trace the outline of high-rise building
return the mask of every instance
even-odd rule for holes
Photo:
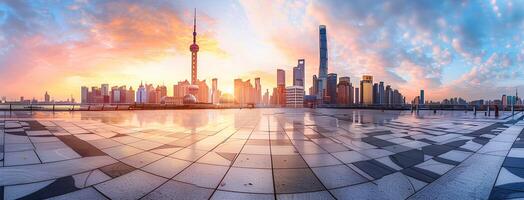
[[[374,83],[373,86],[373,104],[375,104],[375,105],[379,104],[379,87],[378,83]]]
[[[318,99],[323,99],[327,83],[328,63],[328,59],[327,38],[327,33],[326,26],[324,25],[320,25],[319,28],[319,57],[320,57],[318,80]]]
[[[281,85],[285,86],[286,82],[285,81],[285,71],[282,69],[277,69],[277,86],[280,85]]]
[[[337,104],[342,105],[349,105],[350,103],[350,96],[351,90],[350,77],[340,77],[339,80],[339,82],[337,86]]]
[[[263,104],[265,105],[269,105],[270,103],[270,97],[268,89],[266,89],[266,91],[263,96]]]
[[[135,103],[135,92],[131,86],[128,91],[127,91],[125,103]]]
[[[425,104],[424,90],[420,90],[420,104]]]
[[[81,103],[88,103],[88,97],[89,91],[88,87],[84,86],[82,86],[81,89]]]
[[[148,95],[146,89],[142,83],[141,83],[138,89],[137,88],[136,97],[136,103],[145,103],[149,102],[147,100]]]
[[[309,94],[312,95],[316,95],[314,96],[318,95],[318,79],[316,75],[313,75],[313,77],[311,89]]]
[[[384,105],[385,103],[385,91],[384,82],[380,81],[379,84],[379,103],[380,105]]]
[[[216,104],[220,103],[220,99],[221,93],[218,89],[218,80],[217,78],[213,78],[212,81],[211,98],[211,103]]]
[[[50,103],[50,96],[46,90],[46,92],[44,96],[44,102],[48,103],[49,101]]]
[[[506,95],[505,94],[501,96],[503,97],[501,99],[502,105],[502,109],[506,108],[508,104],[507,98],[508,99]]]
[[[235,103],[238,104],[242,105],[255,104],[255,94],[256,90],[250,82],[250,80],[242,81],[242,79],[235,79],[234,82],[234,95]]]
[[[256,79],[255,77],[255,104],[261,104],[262,98],[262,91],[260,79],[258,76]]]
[[[392,94],[393,92],[390,85],[387,85],[385,91],[385,97],[386,105],[391,105],[393,104],[392,99],[393,94]]]
[[[359,105],[360,103],[360,93],[359,88],[355,88],[354,95],[355,104]]]
[[[303,107],[304,99],[304,88],[301,86],[288,86],[290,87],[286,87],[286,93],[285,91],[286,99],[286,107],[299,108]]]
[[[337,104],[337,74],[333,73],[329,73],[327,77],[327,87],[328,103],[331,104]]]
[[[293,86],[300,86],[304,87],[305,83],[305,60],[303,59],[299,59],[296,67],[293,67]]]
[[[184,80],[186,81],[180,81],[175,85],[173,87],[173,96],[175,99],[179,99],[181,100],[185,95],[189,94],[189,86],[191,85],[188,80]]]
[[[364,75],[360,83],[360,103],[362,104],[369,105],[373,103],[373,77],[369,75]]]
[[[120,100],[121,99],[120,96],[120,91],[118,87],[119,86],[113,86],[112,88],[111,86],[110,97],[111,95],[110,103],[121,103]]]
[[[109,85],[107,84],[101,84],[100,91],[101,89],[101,94],[103,99],[103,103],[108,103],[110,102],[109,89]]]

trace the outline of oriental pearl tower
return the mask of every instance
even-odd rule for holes
[[[197,43],[196,45],[196,34],[197,36],[196,29],[196,10],[195,8],[194,19],[194,25],[193,38],[193,42],[190,46],[191,55],[192,59],[191,70],[192,68],[191,75],[191,84],[193,85],[197,85],[197,54],[199,50],[199,47]]]

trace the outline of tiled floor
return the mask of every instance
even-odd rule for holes
[[[4,199],[267,199],[487,199],[524,198],[524,123],[521,112],[512,117],[509,112],[497,119],[479,114],[446,111],[413,113],[394,111],[371,111],[332,109],[232,109],[228,110],[201,110],[77,112],[8,113],[0,111],[0,196]]]

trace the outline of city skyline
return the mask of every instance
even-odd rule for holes
[[[8,1],[0,3],[0,45],[0,78],[3,83],[0,95],[17,100],[20,96],[42,98],[46,91],[59,101],[72,97],[80,99],[79,86],[100,84],[136,86],[142,81],[158,85],[164,82],[170,95],[173,91],[171,86],[190,77],[190,62],[187,46],[190,42],[193,23],[193,8],[199,10],[199,55],[199,76],[210,84],[213,77],[220,80],[219,90],[232,94],[234,78],[251,79],[260,77],[263,92],[276,86],[275,69],[286,69],[286,86],[293,85],[292,68],[298,59],[304,59],[306,63],[304,80],[306,89],[312,85],[311,77],[318,74],[320,65],[318,35],[319,25],[327,25],[328,72],[350,77],[352,85],[358,85],[361,77],[368,74],[397,88],[411,100],[423,89],[427,92],[426,100],[440,101],[451,96],[459,96],[469,99],[496,99],[505,94],[511,94],[521,84],[518,80],[522,66],[521,36],[518,29],[522,24],[518,14],[522,6],[517,2],[434,2],[426,3],[418,2],[402,5],[386,1],[367,6],[354,2],[283,2],[263,9],[255,2],[230,2],[226,3],[202,2],[128,2],[124,1],[95,3],[77,2],[61,2],[57,3]],[[518,28],[495,33],[498,29],[511,26]],[[349,17],[356,26],[341,21]],[[104,14],[93,12],[92,8],[101,8]],[[223,15],[221,11],[231,8],[231,14]],[[294,10],[285,15],[281,10]],[[275,13],[267,19],[266,13]],[[405,9],[405,14],[396,13]],[[433,14],[435,20],[427,17]]]

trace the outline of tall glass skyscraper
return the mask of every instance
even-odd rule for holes
[[[319,28],[319,46],[320,58],[318,84],[319,82],[318,89],[319,98],[323,98],[323,91],[326,89],[328,69],[328,61],[327,40],[327,33],[326,26],[324,25],[320,25]]]
[[[327,79],[327,94],[330,98],[329,99],[329,104],[336,104],[337,102],[337,74],[333,73],[329,73]]]

